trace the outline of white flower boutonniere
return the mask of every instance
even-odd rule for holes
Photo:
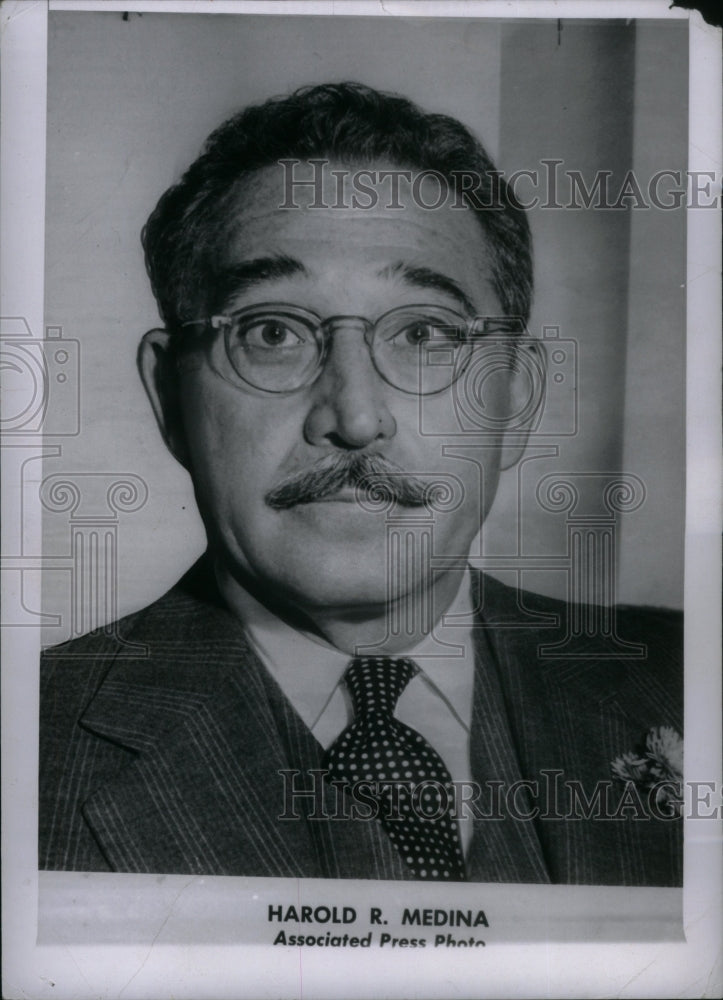
[[[613,777],[625,782],[630,782],[654,796],[657,808],[671,816],[681,816],[683,803],[682,787],[683,775],[683,739],[673,728],[668,726],[650,728],[641,749],[625,753],[611,762]]]

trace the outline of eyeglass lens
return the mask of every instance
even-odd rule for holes
[[[367,339],[374,364],[378,372],[389,384],[409,393],[426,394],[438,392],[451,385],[464,366],[472,348],[465,336],[468,323],[455,312],[437,307],[405,307],[388,312],[373,326],[371,337]],[[230,317],[226,332],[226,349],[230,363],[239,377],[255,387],[276,392],[291,391],[311,382],[317,374],[325,356],[328,338],[336,324],[334,320],[320,324],[305,314],[297,314],[290,310],[270,310],[239,314]],[[367,329],[372,326],[368,321],[357,318]]]

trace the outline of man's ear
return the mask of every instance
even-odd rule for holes
[[[173,455],[182,465],[187,466],[187,451],[178,388],[178,379],[170,347],[171,334],[163,329],[152,329],[144,335],[139,347],[137,359],[139,373],[165,443]]]
[[[547,368],[545,348],[541,341],[524,335],[516,345],[511,362],[511,371],[509,387],[509,422],[505,430],[501,451],[500,467],[507,470],[519,462],[526,448],[530,432],[538,424],[545,401]]]

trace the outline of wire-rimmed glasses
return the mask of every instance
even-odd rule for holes
[[[375,370],[384,381],[402,392],[419,395],[430,395],[448,389],[464,371],[477,343],[491,333],[512,334],[523,332],[522,322],[514,317],[468,317],[448,307],[435,304],[407,305],[389,310],[374,321],[361,316],[337,315],[323,319],[314,312],[292,304],[271,302],[251,305],[226,315],[216,315],[184,323],[183,328],[198,327],[220,331],[226,356],[213,358],[214,367],[227,381],[240,382],[269,393],[290,393],[312,384],[322,371],[330,349],[332,333],[340,329],[358,329],[365,339]]]

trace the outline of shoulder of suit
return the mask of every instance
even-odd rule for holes
[[[590,666],[604,665],[604,673],[620,675],[620,669],[629,676],[653,670],[662,682],[666,676],[674,686],[682,679],[684,617],[681,611],[661,607],[618,604],[614,609],[615,636],[623,642],[645,646],[645,655],[638,657],[621,656],[617,663],[617,671],[612,668],[613,657],[590,657]],[[519,636],[527,630],[515,630],[515,620],[519,618],[521,608],[527,615],[559,621],[562,631],[571,618],[572,606],[568,602],[530,591],[514,588],[480,571],[473,570],[473,583],[484,596],[483,615],[488,607],[493,619],[499,622],[498,628]],[[546,660],[546,669],[553,673],[557,667],[566,674],[570,674],[571,660],[548,656]],[[539,633],[533,629],[535,643],[541,638],[549,642],[555,641],[549,629],[541,629]],[[580,607],[574,610],[580,618]]]
[[[156,601],[144,608],[81,636],[47,648],[41,653],[41,668],[49,669],[61,661],[87,662],[87,658],[115,657],[119,651],[130,638],[139,624],[159,610],[168,606],[174,591],[173,589]]]
[[[517,603],[519,598],[524,605],[535,610],[559,612],[567,608],[568,604],[565,600],[548,596],[540,593],[508,585],[481,570],[471,568],[472,577],[479,587],[483,583],[494,602]],[[616,604],[617,613],[626,618],[637,618],[648,621],[653,625],[667,623],[680,628],[683,618],[683,612],[665,607],[642,605]]]
[[[64,683],[69,682],[71,673],[86,674],[93,663],[112,662],[119,654],[132,655],[142,641],[155,633],[174,631],[177,638],[181,640],[184,629],[195,616],[204,614],[204,604],[199,587],[200,570],[198,562],[168,591],[149,605],[88,633],[47,648],[41,653],[41,679],[51,677],[58,667],[62,666]]]
[[[510,586],[482,571],[472,568],[471,572],[474,585],[480,590],[484,587],[490,603],[495,606],[505,605],[512,607],[523,606],[531,611],[559,615],[565,613],[570,606],[565,600],[544,595],[537,592]],[[652,629],[662,628],[677,631],[683,628],[683,612],[664,607],[641,605],[617,604],[615,607],[619,622],[627,624],[638,622]]]

